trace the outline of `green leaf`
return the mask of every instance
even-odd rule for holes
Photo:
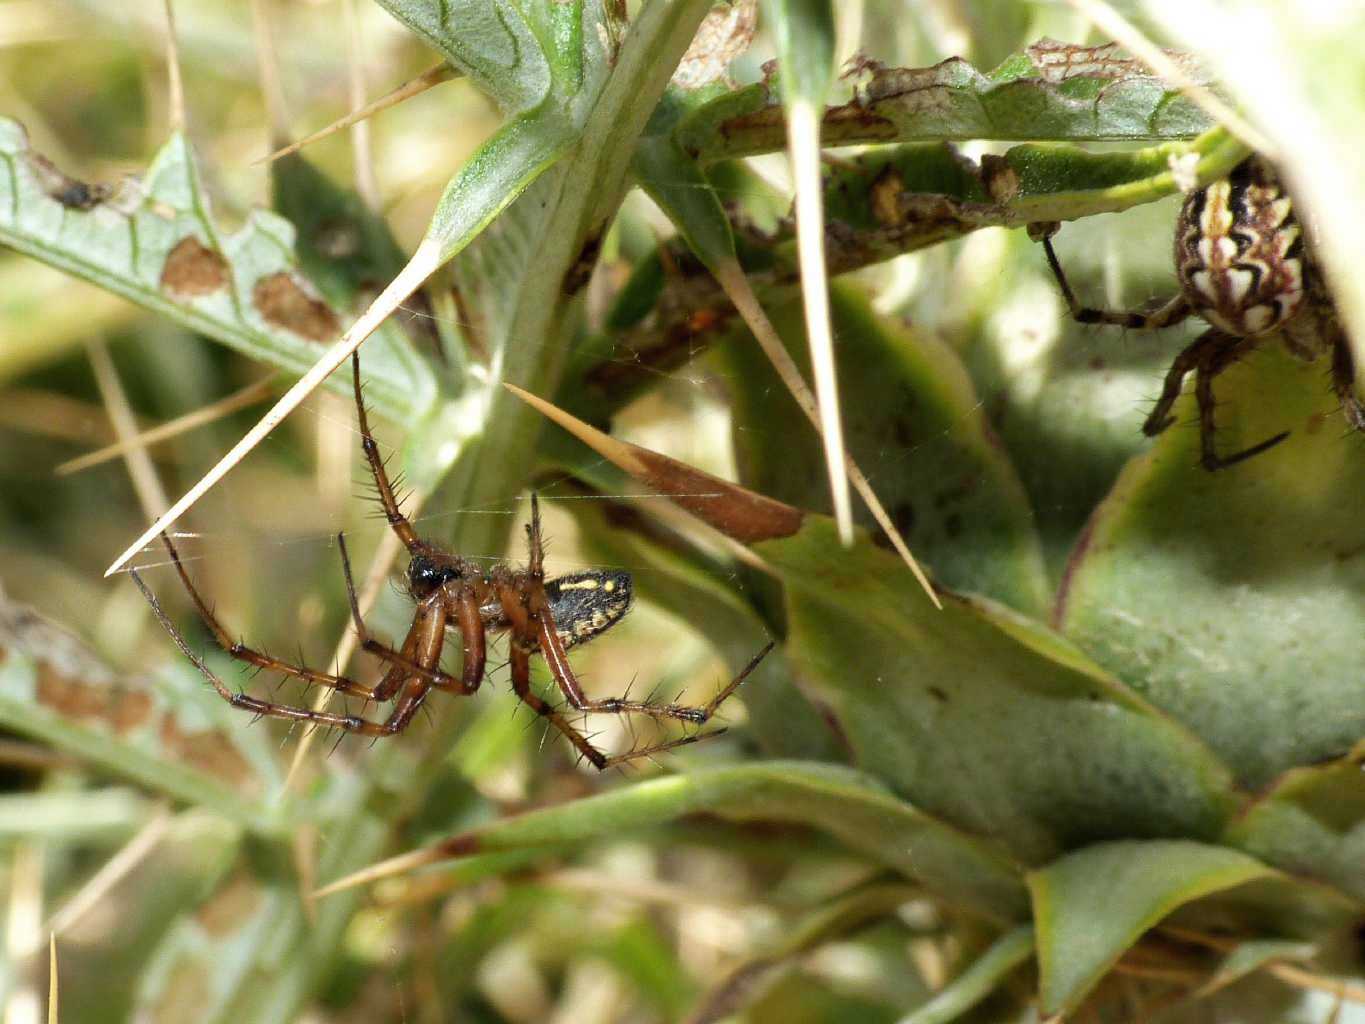
[[[1030,926],[1020,926],[1001,936],[961,974],[952,980],[929,1001],[902,1019],[900,1024],[946,1024],[959,1018],[992,993],[1006,976],[1034,953],[1034,929]]]
[[[641,186],[667,215],[692,251],[710,268],[735,255],[735,244],[727,215],[700,162],[689,156],[674,136],[673,129],[689,103],[690,95],[677,89],[669,89],[634,152],[632,171]]]
[[[941,592],[945,609],[936,612],[897,559],[861,537],[850,552],[838,549],[831,522],[812,513],[794,536],[752,545],[788,586],[789,654],[830,703],[862,766],[926,810],[980,835],[995,837],[1026,862],[1041,861],[1080,844],[1107,838],[1180,834],[1213,839],[1233,807],[1227,771],[1193,735],[1149,706],[1056,633],[993,602]]]
[[[479,338],[495,371],[488,391],[470,397],[457,412],[465,424],[473,410],[481,427],[475,437],[469,429],[451,477],[437,499],[462,508],[505,502],[529,473],[538,420],[496,385],[499,380],[514,382],[538,393],[554,393],[564,369],[577,323],[576,307],[594,262],[602,233],[625,193],[631,154],[667,81],[709,5],[698,0],[649,5],[634,22],[611,67],[599,28],[607,18],[599,4],[588,5],[589,23],[583,34],[585,78],[572,110],[581,120],[573,157],[544,174],[500,216],[498,229],[483,235],[453,263],[461,294],[478,313]],[[497,517],[465,517],[456,541],[463,550],[501,550],[509,524]],[[453,182],[441,204],[451,219],[448,224],[433,223],[432,232],[448,233],[466,211],[451,201]],[[506,173],[496,164],[489,173]]]
[[[1365,796],[1359,754],[1325,764],[1292,769],[1256,801],[1228,830],[1226,841],[1283,870],[1327,882],[1365,901]]]
[[[537,37],[522,8],[527,6],[535,13],[537,5],[521,5],[505,0],[378,0],[385,9],[441,53],[507,112],[522,112],[540,105],[551,91],[552,79],[550,60],[543,40]],[[582,3],[555,4],[575,14],[581,11]]]
[[[1116,54],[1073,71],[1060,68],[1068,47],[1043,40],[986,74],[956,56],[926,69],[871,67],[855,82],[860,91],[849,103],[826,109],[821,134],[825,145],[980,139],[1026,140],[1061,139],[1080,141],[1187,139],[1211,127],[1208,117],[1180,93],[1149,73],[1140,63]],[[784,149],[783,116],[776,88],[765,81],[722,95],[699,108],[678,127],[678,142],[702,163]],[[812,75],[825,66],[812,59]],[[822,46],[823,32],[811,36]],[[807,69],[800,69],[804,89]]]
[[[1273,874],[1269,868],[1240,852],[1183,840],[1152,840],[1107,842],[1072,853],[1027,876],[1033,902],[1041,986],[1040,1009],[1045,1017],[1074,1009],[1100,978],[1144,932],[1176,908],[1195,899]]]
[[[739,821],[772,821],[810,826],[829,833],[852,849],[925,884],[941,894],[989,916],[1006,919],[1017,916],[1024,907],[1017,868],[988,843],[972,838],[898,800],[866,775],[840,767],[788,761],[769,761],[757,764],[695,770],[689,774],[655,779],[551,808],[523,813],[443,842],[452,851],[483,854],[583,841],[668,822],[687,814],[708,813]]]
[[[265,736],[241,737],[240,717],[221,715],[229,709],[186,664],[155,679],[119,679],[71,634],[43,621],[21,606],[6,603],[0,594],[0,725],[22,735],[34,737],[83,761],[177,799],[187,801],[259,830],[271,830],[275,825],[261,798],[278,778]]]
[[[1091,154],[1071,145],[1024,145],[977,165],[942,143],[875,149],[825,168],[826,254],[831,275],[843,274],[989,227],[1017,227],[1036,221],[1063,220],[1128,209],[1180,194],[1170,160],[1191,158],[1195,181],[1206,182],[1224,175],[1246,155],[1246,148],[1217,128],[1191,143],[1171,143],[1129,153]],[[634,165],[643,186],[674,222],[683,240],[665,245],[663,254],[644,258],[623,291],[607,325],[613,334],[595,337],[580,350],[559,404],[594,420],[604,418],[671,371],[718,343],[737,344],[736,318],[718,283],[692,259],[689,250],[707,267],[733,255],[737,243],[709,172],[664,138],[643,139]],[[795,295],[796,255],[790,220],[769,233],[745,232],[739,257],[764,305],[784,304]],[[1003,396],[1033,399],[1037,391],[1033,373],[1022,378],[1006,373],[989,390]],[[981,279],[994,289],[1016,264],[1010,263],[998,274]],[[1112,415],[1106,408],[1098,428],[1113,431]],[[990,354],[990,360],[1018,358],[1016,345],[1013,356]],[[664,275],[665,263],[678,272]]]
[[[843,414],[849,451],[874,481],[877,492],[918,557],[947,587],[987,594],[1028,612],[1043,614],[1049,594],[1031,508],[1011,465],[1003,456],[981,412],[981,403],[954,352],[936,338],[878,315],[862,292],[847,285],[831,289],[831,311],[837,336],[838,372],[846,398]],[[828,490],[823,481],[823,455],[800,410],[783,389],[752,339],[743,338],[723,349],[732,379],[734,440],[743,481],[757,491],[802,508],[828,510]],[[798,301],[770,307],[772,321],[799,365],[807,366],[804,323]],[[872,518],[860,508],[859,522],[873,530]]]
[[[1199,467],[1192,395],[1174,409],[1178,420],[1146,455],[1130,464],[1092,520],[1073,557],[1055,612],[1063,630],[1108,669],[1196,732],[1224,758],[1244,786],[1260,787],[1291,767],[1340,754],[1365,733],[1365,681],[1355,667],[1365,658],[1365,635],[1359,627],[1365,608],[1365,521],[1356,513],[1365,497],[1365,448],[1356,437],[1342,438],[1336,401],[1322,384],[1323,367],[1296,360],[1270,343],[1217,378],[1218,444],[1225,453],[1289,429],[1290,438],[1273,449],[1221,473],[1210,473]]]
[[[858,533],[851,549],[841,549],[830,520],[734,485],[650,450],[608,436],[524,391],[521,397],[635,477],[753,552],[786,587],[788,651],[833,709],[861,764],[923,808],[975,833],[997,838],[1025,862],[1046,859],[1071,846],[1119,836],[1185,834],[1208,840],[1219,834],[1234,805],[1230,774],[1197,738],[1108,675],[1060,635],[991,601],[941,591],[943,609],[932,606],[905,565]]]
[[[221,232],[212,216],[191,147],[182,135],[173,136],[156,155],[141,186],[126,182],[110,197],[63,176],[30,147],[24,129],[12,120],[0,119],[0,163],[8,172],[0,178],[0,241],[45,263],[93,283],[251,357],[301,375],[340,334],[347,314],[327,303],[300,271],[292,224],[273,213],[254,209],[239,230],[229,234]],[[373,403],[380,412],[403,422],[412,422],[430,406],[436,394],[429,372],[391,335],[366,348],[366,373]],[[339,378],[331,385],[342,394],[350,384]]]
[[[425,239],[439,246],[442,262],[451,259],[467,246],[541,175],[567,152],[575,141],[576,127],[560,108],[548,105],[509,121],[474,153],[449,182],[435,210]]]

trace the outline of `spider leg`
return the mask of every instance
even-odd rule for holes
[[[459,684],[460,692],[471,694],[477,691],[485,673],[486,653],[486,631],[480,613],[480,602],[474,592],[466,588],[459,592],[455,606],[455,619],[461,634],[463,646],[462,677]]]
[[[638,713],[657,718],[672,718],[695,724],[706,723],[722,703],[729,698],[775,645],[769,642],[729,684],[704,705],[695,706],[672,703],[662,705],[616,698],[592,699],[585,694],[569,663],[547,602],[542,600],[537,610],[539,646],[555,681],[573,707],[581,711],[620,714]]]
[[[361,387],[359,351],[352,353],[354,389],[359,426],[362,436],[362,448],[374,479],[379,498],[387,521],[395,533],[410,552],[416,554],[425,548],[408,519],[402,513],[379,452],[377,443],[370,430]]]
[[[530,653],[524,640],[514,635],[509,644],[512,686],[518,698],[536,713],[553,725],[568,739],[583,757],[601,771],[613,761],[592,746],[588,741],[564,716],[557,708],[532,691],[530,683]]]
[[[1215,378],[1255,346],[1257,338],[1246,338],[1233,345],[1206,350],[1196,370],[1196,396],[1199,408],[1201,445],[1201,464],[1209,471],[1224,469],[1263,452],[1285,440],[1290,434],[1286,430],[1259,443],[1228,456],[1220,456],[1216,451],[1215,399],[1213,391],[1213,382]]]
[[[532,491],[531,498],[531,521],[526,527],[529,551],[528,572],[537,580],[543,579],[544,574],[543,570],[544,548],[538,497],[536,493]]]
[[[213,635],[215,640],[229,656],[257,667],[297,679],[307,684],[327,687],[343,693],[375,700],[375,688],[366,686],[345,676],[320,672],[301,666],[294,665],[249,647],[231,637],[199,594],[183,564],[176,548],[168,536],[163,533],[162,539],[174,566],[201,619]],[[169,621],[158,613],[163,625],[169,626]],[[175,632],[171,631],[178,644],[183,645]],[[143,587],[144,594],[150,593]]]
[[[524,641],[514,636],[510,644],[512,685],[517,696],[535,712],[554,726],[570,741],[581,756],[600,771],[613,766],[685,746],[724,733],[723,729],[681,737],[645,747],[634,748],[621,754],[607,756],[597,750],[589,741],[556,707],[533,692],[530,686],[530,653]]]
[[[1365,432],[1365,405],[1357,395],[1355,388],[1355,370],[1354,361],[1348,339],[1338,330],[1332,340],[1333,351],[1332,358],[1332,377],[1333,389],[1341,402],[1344,413],[1348,422],[1355,430]]]
[[[155,616],[176,645],[226,702],[234,707],[249,711],[259,717],[274,717],[378,737],[398,732],[408,723],[430,687],[421,677],[414,676],[404,697],[388,720],[382,723],[351,715],[341,715],[266,701],[229,689],[193,650],[165,613],[154,594],[136,571],[129,573],[151,607]]]
[[[1222,348],[1230,344],[1232,339],[1216,329],[1211,329],[1200,336],[1176,356],[1165,377],[1161,395],[1143,425],[1143,432],[1149,436],[1156,436],[1175,422],[1175,417],[1169,413],[1181,393],[1185,376],[1198,367],[1210,351]]]
[[[1171,326],[1187,318],[1193,312],[1183,295],[1177,295],[1155,311],[1148,313],[1129,311],[1110,311],[1081,306],[1069,284],[1051,243],[1050,237],[1044,236],[1042,242],[1048,264],[1056,280],[1073,319],[1082,324],[1107,324],[1127,327],[1131,329],[1156,330]]]

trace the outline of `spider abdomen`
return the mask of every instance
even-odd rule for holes
[[[1277,329],[1295,316],[1303,305],[1305,295],[1302,229],[1294,213],[1291,200],[1273,171],[1262,160],[1253,158],[1242,164],[1229,176],[1189,195],[1182,209],[1175,234],[1175,270],[1186,298],[1195,313],[1235,337],[1253,337]]]
[[[566,648],[593,639],[619,622],[630,608],[633,594],[632,578],[628,573],[620,571],[590,570],[556,578],[546,582],[545,591],[550,603],[560,640]]]
[[[547,580],[543,585],[560,643],[566,649],[593,639],[609,629],[622,619],[629,610],[633,599],[633,582],[629,573],[623,571],[585,570]],[[495,632],[505,631],[511,627],[499,601],[491,600],[482,607],[481,614],[486,628]]]

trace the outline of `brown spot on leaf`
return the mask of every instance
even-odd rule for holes
[[[994,202],[1003,205],[1013,200],[1019,192],[1020,182],[1018,173],[1004,157],[992,154],[986,154],[981,157],[980,174],[984,187]]]
[[[478,835],[474,833],[463,833],[441,842],[432,850],[432,854],[450,858],[464,856],[478,852],[481,845]]]
[[[91,719],[103,721],[118,735],[124,734],[147,721],[151,710],[151,697],[145,693],[103,685],[91,684],[68,676],[46,661],[39,661],[37,668],[36,696],[39,702],[73,721]]]
[[[260,278],[253,289],[253,301],[259,313],[270,325],[287,330],[315,342],[324,343],[336,340],[342,331],[337,317],[325,302],[309,294],[294,276],[286,271]]]
[[[895,165],[887,165],[873,182],[870,190],[869,203],[872,214],[878,223],[885,227],[898,227],[902,222],[900,199],[905,190],[904,180]]]
[[[1034,67],[1044,81],[1057,84],[1075,78],[1105,78],[1124,79],[1154,77],[1145,63],[1132,56],[1116,43],[1087,46],[1063,42],[1046,37],[1027,47],[1025,51]],[[1207,84],[1210,77],[1193,55],[1172,49],[1162,51],[1186,76],[1200,84]]]
[[[687,90],[699,88],[724,77],[731,61],[747,50],[754,35],[757,19],[757,0],[738,0],[727,7],[715,7],[707,14],[673,75],[672,85]]]
[[[562,284],[562,291],[567,296],[573,296],[587,284],[597,263],[602,243],[602,235],[600,229],[585,241],[573,263],[566,272]]]
[[[106,200],[112,192],[108,185],[89,184],[69,176],[60,170],[48,159],[31,151],[28,155],[29,165],[36,179],[47,195],[69,209],[84,211],[91,209]]]
[[[248,875],[244,873],[236,876],[219,890],[195,912],[200,925],[212,936],[219,937],[234,932],[250,919],[262,902],[262,888]]]
[[[187,236],[175,245],[166,258],[160,278],[160,286],[165,290],[182,296],[195,297],[209,294],[223,289],[228,285],[229,275],[227,261],[217,252],[204,245],[195,236]]]
[[[251,767],[227,738],[217,731],[205,730],[194,732],[182,731],[173,714],[168,712],[161,717],[160,740],[169,752],[202,771],[224,781],[230,785],[239,785],[252,779]]]

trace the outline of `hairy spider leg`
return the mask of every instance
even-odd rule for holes
[[[399,732],[408,724],[432,686],[448,681],[451,689],[460,683],[437,668],[445,634],[446,611],[438,593],[419,605],[401,655],[377,643],[376,656],[386,660],[403,658],[402,681],[392,690],[404,689],[401,697],[387,721],[376,722],[357,716],[333,714],[263,700],[233,691],[197,656],[164,611],[155,597],[134,569],[131,574],[163,628],[220,695],[232,705],[262,715],[337,727],[353,732],[377,736]],[[200,596],[169,537],[162,535],[162,540],[196,611],[219,645],[230,657],[278,674],[368,700],[383,701],[394,695],[380,696],[378,687],[369,687],[345,676],[325,673],[289,663],[233,640]]]
[[[537,695],[531,688],[530,655],[525,637],[516,635],[514,626],[514,635],[509,646],[511,679],[514,692],[520,700],[558,729],[569,741],[585,760],[600,770],[668,751],[722,734],[724,729],[684,736],[645,747],[636,747],[620,754],[606,755],[595,748],[588,740],[554,705]]]
[[[417,535],[410,522],[401,511],[391,483],[388,478],[376,441],[370,430],[362,390],[358,349],[352,355],[354,391],[363,450],[375,482],[379,500],[383,508],[387,522],[411,554],[417,554],[425,550],[426,546]]]
[[[594,699],[587,696],[570,665],[543,584],[543,542],[537,497],[532,494],[531,523],[526,527],[530,551],[531,585],[525,600],[531,629],[554,680],[573,708],[580,711],[619,714],[639,713],[656,718],[670,718],[701,725],[709,720],[722,702],[731,695],[773,647],[772,643],[768,644],[731,683],[705,705],[656,704],[615,698]]]
[[[1081,306],[1069,284],[1053,248],[1050,237],[1044,237],[1042,241],[1047,261],[1073,319],[1082,324],[1105,324],[1125,327],[1138,330],[1158,330],[1172,326],[1188,318],[1194,312],[1183,294],[1177,295],[1155,311],[1147,313],[1132,311],[1111,311]]]
[[[1196,370],[1196,396],[1200,418],[1201,462],[1205,469],[1213,471],[1226,468],[1263,452],[1285,440],[1289,435],[1288,431],[1281,432],[1257,444],[1229,456],[1220,456],[1216,449],[1215,399],[1213,391],[1213,381],[1221,373],[1256,346],[1258,338],[1241,339],[1231,344],[1225,343],[1234,340],[1224,337],[1225,345],[1206,350]]]
[[[1265,451],[1286,439],[1290,434],[1286,431],[1229,456],[1219,456],[1216,449],[1216,402],[1213,390],[1213,379],[1257,346],[1258,338],[1235,338],[1213,327],[1201,335],[1176,357],[1166,375],[1161,396],[1143,426],[1144,432],[1153,437],[1174,423],[1175,418],[1170,411],[1181,393],[1184,379],[1192,370],[1196,375],[1196,399],[1198,404],[1201,447],[1201,464],[1210,471],[1226,468]]]
[[[375,722],[359,716],[335,714],[262,700],[230,689],[222,681],[192,649],[164,611],[156,597],[135,569],[130,574],[160,623],[176,645],[226,702],[232,706],[265,717],[274,717],[366,735],[383,736],[399,731],[411,720],[430,686],[419,676],[412,677],[412,683],[389,719],[384,722]],[[343,677],[333,677],[331,682],[318,678],[318,685],[328,685],[343,692],[369,698],[373,695],[371,690]],[[299,677],[295,667],[267,658],[269,668]],[[321,674],[308,672],[314,677]]]

